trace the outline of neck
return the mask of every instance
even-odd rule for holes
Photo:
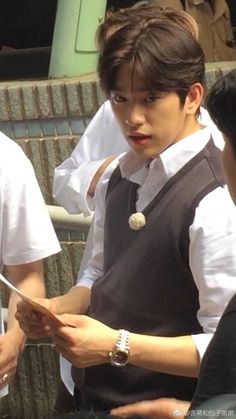
[[[177,137],[175,142],[179,141],[184,138],[185,138],[198,131],[202,129],[203,127],[198,121],[195,115],[187,115],[185,121],[183,129],[181,131]]]

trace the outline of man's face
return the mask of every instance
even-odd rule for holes
[[[235,204],[236,204],[236,157],[229,140],[225,137],[225,144],[223,152],[223,160],[224,170],[226,178],[226,180],[231,197]]]
[[[180,100],[177,94],[173,92],[151,92],[146,89],[142,81],[137,77],[133,78],[128,64],[124,64],[118,72],[117,77],[115,90],[111,92],[110,99],[113,111],[118,122],[121,127],[124,136],[130,147],[139,158],[144,160],[156,157],[170,146],[185,137],[200,129],[200,127],[195,116],[195,111],[200,104],[196,105],[196,109],[189,112],[189,96],[186,97],[184,105],[181,105]]]

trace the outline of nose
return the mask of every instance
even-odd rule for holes
[[[145,120],[145,116],[144,113],[140,107],[136,106],[133,106],[129,108],[126,115],[125,123],[130,127],[136,127],[141,125],[144,124]]]

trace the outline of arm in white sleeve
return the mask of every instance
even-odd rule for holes
[[[89,245],[90,247],[91,256],[86,265],[83,272],[78,277],[76,286],[81,286],[91,288],[94,282],[98,277],[102,275],[103,271],[103,259],[104,237],[105,209],[105,201],[108,183],[111,175],[118,162],[118,157],[110,164],[108,169],[104,173],[99,182],[96,189],[95,198],[95,210],[93,224],[93,233],[90,237]]]
[[[55,169],[53,187],[53,196],[69,213],[79,213],[83,212],[86,216],[94,210],[94,198],[91,198],[88,194],[90,183],[98,169],[103,163],[105,159],[113,155],[117,155],[126,150],[128,148],[113,114],[109,100],[102,105],[90,123],[86,130],[70,157]]]
[[[204,334],[194,335],[192,337],[201,359],[212,336],[215,331],[221,316],[227,304],[236,291],[236,210],[226,187],[219,187],[205,197],[200,203],[196,210],[193,224],[190,227],[190,265],[197,288],[199,292],[199,303],[200,307],[197,316],[200,323],[203,329]]]
[[[28,264],[45,258],[60,251],[61,249],[49,215],[31,163],[19,146],[2,134],[0,136],[1,145],[0,178],[0,186],[1,196],[0,201],[1,209],[0,214],[1,236],[1,263],[7,266]]]

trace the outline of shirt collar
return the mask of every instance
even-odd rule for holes
[[[141,185],[143,184],[150,171],[157,169],[163,171],[162,176],[164,175],[167,180],[177,173],[186,163],[203,149],[211,138],[211,134],[209,128],[205,127],[174,144],[161,153],[159,156],[151,161],[143,161],[137,158],[132,151],[130,151],[122,155],[119,159],[119,164],[122,177],[125,177],[130,180]]]

